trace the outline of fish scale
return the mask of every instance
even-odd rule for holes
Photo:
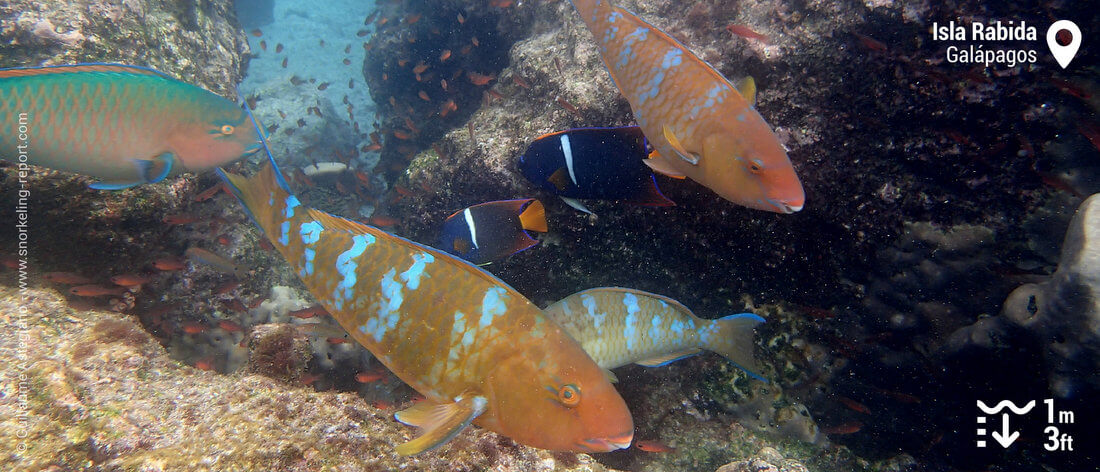
[[[230,162],[258,149],[258,137],[246,113],[234,103],[196,86],[179,81],[152,70],[134,66],[103,64],[76,65],[0,70],[0,156],[14,160],[20,152],[15,134],[21,125],[27,127],[25,161],[34,164],[94,176],[106,181],[97,188],[122,188],[185,170],[200,171]],[[20,113],[26,113],[26,123],[18,122]]]
[[[752,106],[755,86],[745,88],[747,98],[716,70],[677,41],[631,13],[605,0],[571,0],[574,6],[596,40],[602,59],[615,83],[629,103],[636,121],[656,151],[646,163],[658,172],[678,178],[689,177],[714,191],[727,200],[752,208],[784,213],[801,210],[804,198],[802,187],[786,154],[772,130]]]
[[[628,442],[633,428],[624,404],[600,369],[572,338],[546,319],[541,310],[494,276],[446,253],[399,238],[374,228],[306,207],[276,183],[276,172],[270,165],[250,179],[223,173],[228,185],[317,300],[345,330],[397,376],[426,397],[425,406],[399,412],[398,420],[417,425],[424,415],[418,408],[443,407],[450,417],[462,413],[475,423],[535,447],[584,451],[606,451],[621,447],[623,437]],[[560,406],[545,401],[548,389],[557,393],[567,386],[592,395],[590,415],[600,416],[591,423],[577,420],[581,406]],[[444,442],[467,424],[455,420],[450,436],[434,430],[429,419],[425,435],[398,448],[401,454],[418,453]],[[540,424],[528,415],[541,411],[550,424]],[[513,390],[523,394],[509,400]],[[606,427],[611,434],[597,435]]]

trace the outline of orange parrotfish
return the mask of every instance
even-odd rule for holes
[[[798,212],[804,205],[804,191],[785,151],[774,132],[754,108],[756,86],[750,77],[737,88],[720,73],[670,36],[607,0],[571,0],[574,6],[594,36],[603,60],[615,83],[630,104],[636,120],[656,150],[645,163],[658,172],[674,177],[687,177],[709,188],[727,200],[751,208],[782,213]]]
[[[628,447],[633,437],[633,423],[627,407],[602,370],[573,339],[519,293],[489,273],[441,251],[388,234],[376,228],[305,207],[287,188],[277,169],[269,165],[249,179],[220,171],[230,189],[317,299],[346,331],[395,374],[427,399],[395,415],[398,421],[423,428],[423,435],[397,447],[398,454],[417,454],[446,443],[472,422],[526,445],[553,450],[604,452]]]
[[[753,355],[754,327],[765,320],[752,313],[735,314],[712,320],[702,319],[693,314],[691,310],[671,298],[638,290],[614,287],[601,287],[582,291],[569,296],[547,307],[543,312],[581,344],[588,354],[604,369],[612,369],[631,363],[652,367],[661,366],[708,350],[721,354],[754,378],[762,380]]]
[[[136,66],[112,64],[81,64],[0,70],[0,156],[13,161],[21,159],[30,164],[88,175],[100,179],[92,188],[114,190],[155,182],[184,171],[198,172],[229,163],[258,150],[260,146],[258,135],[247,112],[232,102],[202,88],[177,80],[155,70]]]

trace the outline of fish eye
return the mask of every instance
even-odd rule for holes
[[[567,384],[558,389],[557,396],[559,402],[568,407],[574,407],[578,405],[581,398],[581,394],[579,388],[571,384]]]
[[[761,173],[763,169],[763,163],[758,159],[752,159],[750,166],[750,171],[755,174]]]
[[[229,135],[234,133],[235,127],[231,125],[223,125],[220,130],[223,135]]]

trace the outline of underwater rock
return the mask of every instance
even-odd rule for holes
[[[751,459],[728,463],[718,468],[715,472],[807,472],[809,469],[803,464],[797,461],[784,458],[775,448],[769,447],[764,447],[754,455]]]
[[[1020,286],[1007,297],[1001,314],[1008,321],[1027,330],[1043,345],[1051,371],[1048,379],[1051,390],[1061,397],[1072,397],[1086,387],[1090,391],[1100,391],[1100,294],[1100,194],[1094,194],[1083,202],[1077,211],[1066,233],[1057,270],[1045,281]]]
[[[291,325],[287,324],[266,324],[253,327],[249,336],[249,363],[245,366],[246,372],[255,373],[282,380],[288,383],[297,383],[302,376],[311,358],[312,351],[308,338]]]
[[[174,360],[131,317],[103,311],[72,311],[53,290],[0,288],[0,312],[11,328],[0,332],[0,360],[12,374],[2,378],[7,400],[0,403],[0,446],[10,452],[0,457],[2,470],[192,470],[197,467],[221,470],[276,470],[292,472],[318,470],[336,464],[348,470],[558,471],[597,472],[608,470],[587,455],[553,453],[521,446],[480,428],[469,428],[445,447],[416,457],[398,457],[393,446],[408,440],[413,430],[392,420],[393,409],[379,410],[354,394],[311,391],[258,375],[220,375],[183,366]]]
[[[114,62],[151,67],[231,99],[236,97],[235,87],[243,77],[248,46],[233,9],[232,0],[212,0],[204,2],[166,2],[151,0],[101,1],[60,0],[46,2],[27,0],[10,0],[0,5],[0,67],[34,66],[92,62]]]

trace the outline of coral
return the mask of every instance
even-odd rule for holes
[[[477,427],[462,432],[450,445],[417,457],[398,457],[392,447],[409,439],[414,431],[392,419],[392,411],[377,410],[353,394],[312,391],[253,374],[223,376],[180,365],[149,339],[129,317],[112,312],[68,310],[56,293],[0,287],[0,312],[11,329],[0,331],[0,361],[10,369],[1,386],[11,401],[0,402],[0,446],[9,451],[0,458],[0,468],[7,470],[278,470],[287,472],[338,469],[356,470],[553,471],[601,472],[607,469],[586,455],[552,453],[521,446]],[[94,355],[75,355],[90,344]]]
[[[1100,194],[1094,194],[1083,202],[1077,211],[1066,233],[1057,270],[1045,281],[1020,286],[1007,297],[1001,315],[1011,323],[1025,329],[1042,344],[1051,370],[1049,379],[1051,391],[1062,397],[1076,396],[1083,392],[1100,392],[1100,290]]]
[[[30,66],[88,62],[118,62],[152,67],[230,98],[236,97],[235,88],[244,74],[247,43],[232,10],[232,0],[214,0],[203,3],[201,8],[192,2],[161,2],[145,0],[109,1],[79,1],[73,0],[44,2],[16,0],[0,3],[0,67]]]
[[[256,373],[283,380],[289,383],[295,383],[300,380],[311,358],[312,349],[306,336],[302,334],[292,326],[287,324],[266,324],[253,327],[249,336],[249,361],[245,368],[247,372]]]

